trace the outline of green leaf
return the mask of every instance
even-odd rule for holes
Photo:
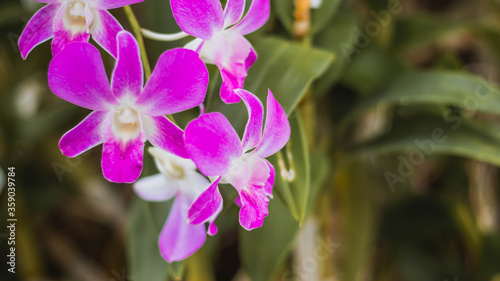
[[[342,242],[341,248],[339,248],[343,261],[341,270],[342,280],[350,281],[359,280],[359,276],[360,270],[367,268],[373,253],[373,246],[375,230],[375,215],[374,211],[375,205],[374,195],[379,183],[376,177],[370,173],[365,164],[360,161],[351,161],[348,165],[344,165],[336,171],[334,176],[337,192],[339,208],[341,209],[340,216],[341,226],[339,227],[341,232]]]
[[[276,194],[280,197],[288,208],[293,216],[301,223],[305,217],[310,187],[310,171],[309,152],[307,148],[307,142],[302,119],[297,112],[289,118],[291,129],[291,136],[285,150],[280,151],[277,156],[270,158],[271,162],[275,168],[276,173],[274,190],[276,190]],[[282,173],[290,177],[286,180],[283,180]],[[283,168],[288,169],[283,172]],[[287,167],[282,167],[284,165]]]
[[[451,105],[470,110],[499,114],[500,112],[500,91],[492,84],[479,77],[462,72],[446,71],[439,70],[435,71],[414,72],[393,77],[392,81],[375,95],[365,99],[352,110],[351,116],[355,115],[372,107],[384,105],[398,105],[402,106],[417,105]]]
[[[297,221],[291,215],[279,198],[273,198],[269,204],[269,215],[265,219],[262,227],[249,231],[239,228],[240,254],[243,265],[251,280],[256,281],[265,281],[270,280],[277,271],[283,262],[289,247],[295,236],[299,228]]]
[[[180,278],[183,271],[183,267],[182,263],[168,263],[164,260],[159,251],[158,240],[159,235],[169,213],[172,203],[172,199],[166,202],[156,203],[151,203],[135,198],[129,217],[129,225],[127,241],[127,252],[130,271],[135,280],[164,281],[168,280],[169,276],[176,278]]]
[[[253,93],[263,101],[267,98],[268,88],[272,91],[275,97],[289,115],[307,91],[313,80],[314,80],[324,73],[334,58],[333,54],[325,51],[292,43],[278,38],[267,37],[254,40],[252,43],[256,50],[259,56],[258,60],[250,69],[245,84],[245,89]],[[243,103],[228,105],[224,104],[217,95],[207,103],[207,112],[219,111],[226,115],[238,132],[242,132],[247,120],[246,110]]]
[[[311,212],[314,205],[318,198],[318,195],[321,194],[321,190],[326,180],[330,174],[329,172],[331,167],[330,167],[326,152],[315,151],[310,153],[310,161],[311,165],[310,187],[306,212],[306,216]]]
[[[314,83],[315,94],[319,96],[325,94],[329,89],[333,85],[339,80],[344,70],[351,59],[351,54],[355,49],[356,41],[358,37],[356,32],[354,32],[355,28],[359,23],[356,17],[352,13],[344,12],[332,19],[328,26],[314,37],[314,45],[319,48],[332,52],[337,55],[335,60],[325,73]]]
[[[353,157],[360,154],[373,153],[381,154],[409,152],[408,158],[401,156],[398,160],[410,170],[426,158],[436,153],[440,154],[455,155],[470,158],[500,166],[500,147],[498,144],[498,140],[475,127],[467,123],[459,116],[452,116],[446,115],[443,117],[432,115],[422,115],[418,114],[407,118],[397,118],[394,123],[390,132],[370,142],[360,145],[348,152],[349,157]]]

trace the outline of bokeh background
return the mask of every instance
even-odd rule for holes
[[[279,170],[269,216],[261,229],[246,232],[237,225],[237,208],[230,202],[234,195],[230,187],[224,187],[225,209],[218,222],[219,235],[209,238],[201,250],[184,262],[168,264],[158,255],[157,236],[168,214],[170,203],[146,203],[136,197],[130,185],[111,184],[102,177],[100,166],[100,146],[75,159],[65,158],[58,149],[59,138],[90,112],[58,99],[48,88],[47,71],[51,58],[49,42],[39,46],[23,62],[17,47],[17,41],[26,23],[41,4],[31,0],[1,0],[0,7],[0,165],[3,175],[11,165],[16,168],[17,264],[15,276],[7,272],[6,261],[2,263],[1,280],[155,281],[174,280],[307,280],[496,281],[500,280],[500,210],[499,205],[500,117],[500,0],[326,0],[318,1],[272,0],[272,13],[267,25],[248,37],[259,53],[259,59],[250,71],[245,87],[263,98],[270,87],[289,115],[293,130],[290,144],[272,161]],[[142,27],[160,32],[179,32],[167,0],[147,0],[132,7]],[[221,78],[215,67],[209,66],[211,82],[205,103],[209,111],[222,111],[241,132],[246,120],[243,106],[224,106],[217,96]],[[2,262],[8,253],[6,221],[7,201],[5,179],[0,176],[0,253]],[[189,39],[166,43],[144,39],[152,66],[165,49],[183,46]],[[174,116],[183,128],[197,113],[197,109]],[[126,29],[131,30],[128,19],[121,8],[112,11]],[[157,173],[151,160],[147,155],[143,176]],[[108,74],[115,61],[101,50]]]

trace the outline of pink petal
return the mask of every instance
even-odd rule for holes
[[[275,170],[273,166],[269,161],[265,160],[270,170],[269,177],[266,182],[264,188],[264,189],[267,195],[271,198],[273,198],[272,191],[274,185],[275,179]]]
[[[221,89],[221,99],[227,103],[232,103],[239,102],[240,98],[234,92],[235,89],[243,88],[245,79],[247,76],[247,70],[256,59],[255,54],[251,45],[243,36],[235,32],[227,34],[226,38],[229,49],[226,53],[223,61],[217,60],[215,61],[219,68],[220,69],[223,82]]]
[[[245,17],[236,25],[234,27],[240,34],[245,35],[253,32],[258,29],[266,23],[269,17],[270,13],[270,0],[253,0],[253,1],[249,10]]]
[[[253,186],[264,187],[269,179],[271,171],[269,166],[267,160],[261,158],[257,156],[253,156],[255,157],[248,158],[247,161],[250,170],[248,182],[247,186]]]
[[[111,54],[115,59],[118,55],[117,44],[117,36],[119,32],[123,30],[123,28],[119,22],[106,10],[96,10],[97,14],[91,27],[90,31],[94,40],[105,50]]]
[[[35,13],[26,26],[21,35],[19,39],[19,48],[23,59],[27,59],[26,58],[33,48],[46,41],[53,37],[54,33],[53,28],[53,21],[57,11],[60,5],[56,5],[50,4],[43,7],[36,13]]]
[[[112,77],[112,90],[114,95],[117,99],[126,98],[129,94],[134,100],[138,98],[141,92],[143,83],[143,71],[139,48],[138,44],[133,35],[126,31],[124,31],[119,33],[117,38],[118,44],[118,57]]]
[[[248,113],[249,117],[245,130],[243,137],[243,151],[246,151],[257,146],[260,141],[262,133],[262,128],[264,117],[264,112],[263,105],[257,97],[251,93],[242,89],[238,89],[234,91],[238,96],[242,98],[247,108]]]
[[[54,37],[52,41],[52,52],[54,57],[65,48],[69,43],[76,42],[80,42],[87,43],[90,37],[90,33],[87,31],[83,31],[73,34],[73,32],[65,27],[64,21],[64,17],[66,12],[67,6],[67,2],[63,2],[60,7],[55,16],[53,23]]]
[[[197,106],[203,102],[206,93],[208,82],[208,71],[205,65],[196,52],[184,49],[176,49],[167,51],[161,55],[151,77],[145,87],[136,104],[142,107],[143,111],[152,116],[160,116],[180,112]]]
[[[239,219],[241,226],[247,230],[251,230],[262,226],[264,219],[268,214],[268,205],[269,199],[266,194],[264,189],[260,187],[260,188],[249,187],[241,190],[240,194],[240,198],[242,206],[239,215]]]
[[[238,22],[241,18],[243,14],[245,7],[245,0],[228,0],[224,10],[224,27],[228,27]]]
[[[131,140],[124,144],[119,139],[111,139],[105,142],[103,146],[103,152],[101,164],[102,166],[104,177],[111,182],[124,183],[133,183],[138,179],[141,173],[143,165],[143,156],[144,142],[138,137],[137,139]]]
[[[256,61],[258,57],[256,52],[252,46],[250,49],[250,53],[247,57],[245,61],[245,67],[247,71]]]
[[[195,37],[208,40],[216,33],[223,29],[224,17],[222,7],[219,0],[170,0],[174,18],[183,31]]]
[[[184,132],[178,127],[172,123],[169,119],[164,116],[153,117],[143,116],[143,122],[144,130],[146,134],[146,137],[153,145],[163,149],[180,157],[188,158],[188,154],[185,148],[184,141]]]
[[[213,216],[218,214],[222,208],[223,199],[221,194],[218,188],[220,177],[212,183],[194,202],[191,206],[188,212],[188,222],[195,225],[204,223],[209,221],[214,222],[212,221],[216,218]]]
[[[220,92],[221,98],[224,102],[228,104],[237,103],[240,101],[240,97],[234,94],[234,89],[239,89],[244,87],[244,82],[246,75],[243,77],[239,77],[235,75],[229,70],[222,68],[220,71],[222,79],[222,84]]]
[[[265,158],[277,152],[288,142],[290,135],[290,126],[286,114],[280,104],[276,100],[270,90],[268,91],[267,106],[267,113],[265,126],[263,136],[260,144],[254,152],[261,157]]]
[[[217,112],[203,115],[189,123],[185,132],[185,145],[190,157],[196,164],[199,170],[206,176],[214,176],[223,175],[228,172],[233,161],[242,155],[242,149],[239,138],[237,134],[225,116]]]
[[[162,256],[169,262],[183,260],[198,250],[204,243],[206,238],[205,227],[204,225],[192,225],[187,223],[188,210],[192,202],[187,196],[178,195],[175,200],[165,225],[159,237],[159,246]]]
[[[117,103],[115,98],[112,94],[107,78],[105,69],[98,50],[90,44],[84,43],[71,43],[65,50],[55,57],[50,64],[48,74],[49,86],[54,93],[61,98],[82,107],[99,111],[108,111],[109,105]]]
[[[69,157],[74,157],[102,143],[103,141],[103,136],[101,128],[103,122],[107,115],[107,112],[98,111],[94,111],[79,124],[64,135],[59,142],[59,146],[63,154]]]
[[[128,5],[130,5],[142,2],[145,0],[90,0],[86,0],[91,3],[94,8],[105,9],[114,9]]]
[[[162,174],[156,174],[156,175],[145,177],[140,179],[135,183],[133,187],[136,194],[143,199],[147,201],[164,201],[169,199],[173,197],[177,191],[177,182],[173,181],[167,181],[166,177]]]

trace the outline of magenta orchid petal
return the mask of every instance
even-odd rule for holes
[[[263,105],[257,97],[251,93],[242,89],[238,89],[234,91],[238,96],[242,98],[246,106],[249,117],[245,130],[243,137],[243,151],[246,151],[257,146],[261,139],[262,133],[262,129],[264,117],[264,112]]]
[[[207,233],[212,236],[213,236],[217,233],[218,229],[214,222],[210,222],[209,227]]]
[[[61,5],[54,18],[53,24],[53,28],[54,36],[51,44],[53,56],[55,56],[65,48],[69,43],[74,42],[81,42],[85,43],[89,41],[90,35],[88,31],[87,21],[84,23],[80,23],[85,26],[79,26],[75,29],[67,29],[65,21],[67,21],[66,16],[68,3],[64,1]]]
[[[221,99],[227,103],[232,103],[239,102],[240,98],[234,92],[235,89],[243,88],[245,79],[247,77],[248,63],[254,61],[255,61],[253,49],[250,43],[241,35],[235,32],[227,34],[226,38],[229,48],[228,52],[226,53],[223,61],[216,61],[216,63],[220,69],[223,82],[221,89]],[[248,60],[249,56],[251,60]]]
[[[268,205],[269,199],[266,194],[266,193],[262,187],[250,187],[241,190],[240,194],[240,198],[242,206],[240,210],[239,219],[241,226],[247,230],[251,230],[262,226],[264,219],[268,214]]]
[[[206,238],[205,227],[204,225],[192,225],[187,223],[186,220],[187,214],[192,201],[189,197],[181,195],[177,195],[165,225],[159,237],[159,246],[162,256],[169,262],[177,261],[185,259],[199,249],[204,243]]]
[[[186,151],[184,143],[184,132],[178,127],[172,123],[169,119],[164,116],[150,117],[145,116],[143,119],[143,124],[147,139],[154,145],[180,157],[184,158],[188,158],[188,154]]]
[[[170,0],[174,18],[183,31],[195,37],[201,38],[208,41],[213,35],[223,29],[224,21],[224,17],[222,8],[220,1],[212,0]]]
[[[239,138],[237,134],[225,116],[217,112],[203,115],[189,123],[185,131],[185,144],[191,159],[195,162],[200,171],[207,176],[216,176],[226,174],[229,170],[233,161],[242,155],[242,149]]]
[[[235,24],[241,19],[244,12],[245,6],[245,0],[228,0],[224,10],[224,27],[228,27]]]
[[[208,84],[208,70],[195,51],[183,49],[175,49],[167,51],[161,55],[151,77],[138,100],[136,101],[136,105],[142,107],[144,112],[152,116],[166,115],[183,111],[199,105],[203,102]]]
[[[145,0],[90,0],[86,0],[94,6],[92,7],[103,9],[113,9],[122,7],[128,5],[130,5],[142,2]]]
[[[251,45],[250,49],[250,53],[246,59],[245,62],[245,67],[247,71],[256,61],[258,57],[258,56],[254,48]]]
[[[275,170],[273,166],[269,161],[265,160],[270,170],[269,177],[266,182],[264,188],[264,189],[267,195],[271,198],[273,198],[272,191],[274,185],[275,179]]]
[[[223,199],[218,187],[220,176],[193,202],[189,210],[187,216],[189,224],[201,224],[209,221],[213,222],[215,216],[219,213],[222,208]]]
[[[116,40],[118,41],[118,58],[112,77],[112,89],[114,96],[118,99],[123,98],[127,98],[128,95],[135,100],[140,96],[143,83],[143,74],[142,65],[139,48],[132,34],[128,32],[124,31],[119,33]]]
[[[104,176],[108,181],[120,183],[133,183],[138,179],[141,173],[143,165],[143,159],[144,141],[139,138],[131,140],[124,144],[121,140],[113,138],[104,142],[102,159],[101,163]]]
[[[155,175],[139,179],[133,186],[135,193],[144,200],[156,202],[161,201],[165,201],[171,198],[176,194],[177,190],[176,182],[172,181],[168,181],[163,174],[157,174]]]
[[[61,98],[76,105],[93,110],[104,111],[109,109],[109,105],[118,104],[111,91],[104,66],[98,50],[90,44],[82,43],[72,43],[61,53],[54,58],[49,67],[49,76],[48,74],[49,85],[52,91]]]
[[[53,37],[54,33],[53,28],[53,19],[57,12],[59,5],[49,4],[40,9],[30,20],[23,31],[19,39],[19,48],[23,59],[27,59],[26,58],[33,48],[46,41]]]
[[[222,84],[220,92],[221,98],[224,102],[228,104],[237,103],[240,101],[240,97],[234,94],[235,89],[243,88],[244,81],[245,77],[241,77],[235,76],[232,72],[225,69],[220,69],[222,80]]]
[[[263,26],[267,21],[269,17],[270,13],[270,0],[253,0],[250,8],[248,12],[242,20],[237,24],[234,27],[240,34],[245,35],[253,32]]]
[[[104,10],[96,10],[97,15],[96,16],[90,30],[93,39],[104,49],[116,58],[118,54],[117,45],[117,36],[120,31],[123,31],[123,27],[121,25],[108,11]]]
[[[94,111],[79,124],[71,130],[66,133],[61,139],[59,143],[59,146],[63,154],[69,157],[74,157],[102,143],[103,141],[103,137],[101,131],[102,124],[107,115],[107,112],[98,111]]]
[[[290,126],[285,112],[281,106],[276,100],[270,90],[268,91],[267,106],[267,114],[263,136],[261,142],[254,152],[261,157],[265,158],[277,152],[288,142],[290,135]]]

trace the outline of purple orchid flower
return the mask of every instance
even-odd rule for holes
[[[156,146],[184,158],[188,157],[183,140],[183,131],[171,122],[165,115],[180,112],[199,105],[204,99],[208,82],[208,71],[196,52],[184,49],[173,49],[162,54],[150,79],[143,90],[143,73],[138,44],[134,37],[124,30],[117,35],[118,47],[118,58],[113,72],[111,86],[108,81],[103,63],[97,48],[87,43],[72,43],[54,58],[49,67],[49,86],[56,95],[65,100],[80,106],[94,111],[78,125],[63,136],[60,141],[59,146],[63,154],[69,157],[74,157],[93,147],[103,143],[102,167],[105,178],[113,182],[134,182],[141,174],[143,162],[143,150],[146,139]]]
[[[137,181],[134,185],[135,193],[146,201],[165,201],[175,197],[174,202],[169,215],[159,237],[159,244],[160,252],[165,259],[169,262],[183,260],[198,250],[204,244],[206,237],[206,230],[204,225],[192,225],[187,222],[188,211],[190,207],[195,200],[210,184],[208,180],[196,171],[196,166],[194,162],[188,159],[181,158],[155,147],[148,149],[155,159],[156,166],[161,173],[153,176],[143,178]]]
[[[260,28],[269,19],[270,7],[269,0],[254,0],[246,16],[242,18],[245,7],[245,0],[228,0],[224,11],[219,0],[171,0],[173,15],[181,29],[186,33],[198,38],[184,47],[197,51],[205,62],[217,65],[220,70],[223,81],[220,95],[223,101],[227,103],[240,102],[240,97],[234,94],[234,89],[243,88],[244,82],[247,75],[247,71],[257,59],[257,55],[252,46],[243,36]]]
[[[269,90],[267,101],[267,113],[265,127],[262,135],[262,128],[264,112],[262,104],[258,98],[249,92],[238,88],[234,93],[244,100],[249,116],[242,142],[225,116],[218,112],[205,114],[194,120],[187,127],[185,133],[185,140],[186,148],[191,158],[203,174],[216,180],[204,191],[191,207],[188,214],[188,219],[191,224],[200,224],[214,219],[222,205],[222,197],[218,188],[218,183],[229,183],[238,191],[239,197],[237,201],[241,207],[239,216],[239,220],[242,227],[248,230],[260,227],[268,213],[268,204],[274,182],[275,172],[273,167],[265,158],[279,151],[287,142],[290,136],[290,126],[284,110]]]
[[[114,57],[116,58],[117,54],[117,47],[116,36],[123,29],[119,22],[106,10],[113,9],[132,4],[141,2],[144,0],[35,0],[48,4],[39,10],[30,20],[19,38],[19,47],[24,60],[34,47],[52,38],[52,52],[54,56],[58,53],[71,42],[88,42],[91,34],[96,42]]]

